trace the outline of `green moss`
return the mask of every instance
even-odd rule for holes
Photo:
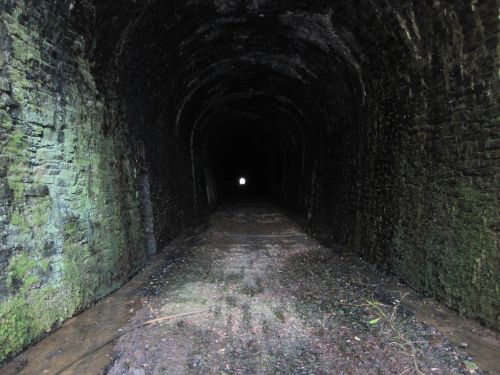
[[[41,282],[38,273],[40,266],[46,267],[46,263],[39,264],[36,259],[30,256],[26,252],[22,252],[11,259],[8,269],[7,283],[8,289],[15,290],[16,294],[9,299],[0,303],[0,343],[0,363],[11,355],[17,352],[46,329],[48,324],[47,322],[43,325],[39,324],[41,319],[40,310],[50,307],[50,305],[45,305],[41,296],[47,293],[47,287],[43,288],[33,288]]]
[[[52,208],[53,203],[51,197],[44,197],[37,200],[33,207],[33,215],[32,226],[36,228],[45,226],[48,223],[50,211]]]
[[[23,233],[31,233],[36,237],[41,234],[38,229],[48,224],[49,218],[53,203],[51,197],[42,197],[30,201],[30,203],[22,207],[14,208],[10,220],[10,224],[16,226]]]
[[[76,158],[74,161],[75,166],[80,170],[86,170],[89,166],[90,165],[90,161],[87,159],[80,158]]]
[[[0,127],[3,129],[8,131],[12,130],[13,126],[12,118],[10,116],[6,111],[0,110]],[[2,151],[3,153],[3,149],[2,147]]]
[[[14,120],[8,112],[0,112],[1,128],[7,136],[0,146],[9,187],[13,192],[11,210],[9,239],[24,250],[10,259],[8,280],[10,297],[0,303],[0,362],[18,352],[43,333],[122,285],[143,264],[144,256],[139,204],[135,198],[137,176],[133,174],[133,160],[128,150],[128,141],[122,133],[118,109],[88,104],[89,98],[96,97],[96,89],[88,62],[81,58],[75,58],[66,68],[74,70],[57,96],[63,95],[63,100],[58,100],[46,82],[26,74],[38,65],[45,66],[51,61],[42,61],[39,36],[35,26],[29,29],[18,22],[16,13],[22,13],[25,6],[20,2],[13,14],[5,16],[6,28],[13,40],[8,78],[13,87],[13,98],[19,105],[20,114]],[[117,122],[116,133],[110,128],[105,137],[100,127],[104,118],[110,123]],[[59,131],[56,122],[55,118],[65,124],[64,129]],[[56,111],[63,113],[63,120],[55,115]],[[122,155],[122,161],[117,161],[116,155]],[[68,215],[74,218],[67,222]]]
[[[0,343],[0,363],[16,354],[33,340],[54,327],[54,325],[60,324],[63,320],[73,315],[74,311],[71,300],[58,288],[49,285],[42,288],[30,290],[25,290],[17,295],[7,300],[0,303]]]
[[[27,223],[23,215],[17,210],[16,210],[12,213],[10,223],[15,226],[24,228],[25,227],[27,226]]]
[[[66,244],[64,251],[63,274],[63,282],[68,288],[71,294],[71,298],[75,301],[75,306],[77,310],[82,310],[91,304],[94,298],[94,294],[99,281],[99,279],[95,272],[92,262],[85,261],[85,258],[89,257],[87,246],[80,246],[76,244]]]
[[[427,197],[422,211],[428,214],[419,220],[413,219],[408,213],[397,227],[392,244],[393,251],[392,264],[393,269],[412,286],[441,300],[464,316],[477,319],[491,327],[500,328],[498,312],[500,308],[500,272],[498,268],[497,239],[492,228],[495,222],[495,211],[498,206],[495,197],[466,186],[460,186],[452,192],[446,193],[438,189],[434,189],[423,195]]]
[[[0,303],[0,341],[3,345],[0,345],[0,363],[10,355],[26,345],[31,339],[29,333],[29,323],[28,316],[26,316],[27,302],[23,296],[16,296],[4,302]]]
[[[11,163],[8,169],[7,180],[11,189],[14,191],[14,199],[17,200],[21,199],[24,195],[24,178],[29,172],[29,168],[27,168],[25,164],[29,161],[26,156],[25,133],[19,128],[17,128],[9,134],[8,142],[3,145],[1,152],[4,155],[11,161]]]
[[[15,204],[16,203],[23,200],[25,189],[25,185],[23,182],[23,177],[24,169],[23,172],[13,172],[13,168],[9,168],[9,174],[7,178],[8,183],[13,192]]]
[[[16,127],[13,132],[11,132],[9,136],[9,140],[2,149],[2,152],[9,156],[11,158],[15,160],[15,158],[23,156],[23,150],[25,142],[26,137],[23,131],[18,127]]]
[[[28,296],[31,303],[30,313],[32,328],[35,337],[52,329],[54,325],[60,324],[66,319],[74,315],[75,309],[73,301],[64,293],[64,289],[61,291],[52,286],[47,286]]]
[[[94,301],[101,288],[107,288],[106,281],[103,277],[113,271],[113,267],[108,268],[99,253],[94,253],[91,247],[86,240],[88,236],[87,230],[84,224],[75,219],[70,221],[65,225],[64,234],[65,238],[64,242],[63,265],[63,283],[67,286],[72,298],[75,302],[78,310],[84,309]]]
[[[37,268],[37,264],[36,260],[28,255],[24,252],[23,252],[11,259],[8,269],[7,286],[10,288],[20,287],[20,289],[29,288],[36,284],[39,280],[36,274]]]

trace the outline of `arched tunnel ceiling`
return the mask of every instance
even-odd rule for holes
[[[102,87],[109,87],[110,80],[118,84],[121,98],[126,98],[127,112],[141,113],[132,130],[139,137],[150,137],[150,141],[174,139],[194,156],[204,157],[218,143],[218,135],[229,141],[225,134],[227,128],[236,124],[249,126],[257,118],[273,124],[276,147],[299,155],[289,157],[312,165],[320,153],[342,154],[344,145],[350,143],[354,147],[371,147],[363,143],[367,119],[374,125],[378,112],[386,112],[396,127],[402,124],[395,112],[384,108],[405,100],[431,83],[447,79],[441,67],[461,50],[441,46],[465,44],[466,27],[492,6],[481,7],[473,16],[474,2],[432,1],[417,3],[392,0],[331,1],[223,0],[194,0],[185,2],[104,0],[95,3],[96,20],[95,75],[106,81]],[[332,134],[340,134],[343,138],[334,145]],[[364,162],[351,157],[352,166]],[[403,120],[413,115],[402,114]]]
[[[276,204],[283,212],[296,214],[312,236],[339,249],[351,250],[397,275],[414,288],[445,301],[448,306],[491,327],[500,328],[498,301],[499,175],[499,33],[498,0],[110,0],[7,0],[2,3],[0,101],[2,123],[0,169],[0,186],[4,196],[0,226],[5,227],[0,264],[0,309],[15,317],[4,334],[12,344],[8,351],[16,352],[55,324],[94,302],[141,269],[146,259],[184,230],[209,216],[221,203],[263,200]],[[12,271],[25,261],[42,266],[32,270],[39,282],[9,287]],[[38,313],[48,294],[51,298],[45,321],[26,319]],[[240,177],[248,178],[244,189],[237,184]]]
[[[173,3],[156,0],[144,2],[107,0],[97,3],[97,14],[106,26],[98,38],[98,62],[101,69],[118,69],[121,81],[132,97],[145,97],[164,112],[161,116],[166,126],[170,126],[189,143],[196,142],[197,134],[211,129],[222,134],[226,125],[230,126],[247,115],[267,120],[273,117],[275,125],[289,135],[291,146],[302,150],[312,136],[321,139],[325,124],[333,122],[328,117],[332,111],[354,111],[364,105],[369,83],[369,75],[385,69],[384,54],[398,54],[401,60],[412,53],[404,33],[419,33],[416,23],[411,30],[404,27],[408,23],[400,16],[404,11],[386,1],[363,1],[355,3],[348,1],[236,1],[230,0],[192,1]],[[382,46],[389,44],[403,48],[386,50]]]

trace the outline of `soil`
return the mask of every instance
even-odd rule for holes
[[[124,331],[142,322],[177,314],[195,313],[135,329],[121,337],[116,344],[114,362],[108,370],[109,375],[210,374],[224,375],[235,374],[424,374],[484,374],[467,355],[433,328],[421,322],[404,301],[417,301],[414,294],[354,255],[338,249],[326,248],[310,237],[296,224],[270,205],[247,205],[225,205],[212,216],[208,230],[183,239],[185,252],[176,261],[157,265],[145,286],[141,288],[142,306],[135,314]]]

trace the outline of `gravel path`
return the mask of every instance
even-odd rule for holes
[[[323,247],[273,207],[266,205],[247,205],[243,206],[225,206],[212,216],[208,230],[189,238],[189,250],[175,262],[158,268],[143,291],[146,302],[129,325],[174,314],[204,311],[197,314],[137,329],[122,337],[115,348],[119,354],[109,370],[109,375],[180,374],[431,374],[449,374],[470,373],[463,358],[433,329],[422,324],[400,303],[404,296],[396,297],[373,287],[372,280],[365,278],[366,273],[378,274],[374,268],[351,255]]]

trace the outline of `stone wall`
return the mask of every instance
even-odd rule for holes
[[[275,164],[268,188],[277,202],[308,217],[311,231],[322,239],[346,246],[393,273],[412,286],[490,327],[499,328],[500,275],[498,237],[500,231],[499,22],[497,1],[326,1],[225,0],[180,2],[120,0],[78,1],[2,0],[0,34],[0,227],[0,343],[0,362],[59,323],[121,285],[159,247],[214,208],[218,201],[206,182],[226,155],[216,153],[236,139],[251,138],[267,150]]]
[[[362,70],[372,78],[366,80],[366,102],[351,110],[362,113],[357,127],[347,120],[342,130],[335,132],[327,142],[335,151],[321,155],[311,224],[312,230],[332,242],[340,242],[394,273],[411,286],[442,301],[465,316],[476,319],[489,327],[500,329],[500,253],[498,240],[500,232],[500,121],[498,8],[495,1],[473,2],[460,3],[436,2],[432,5],[414,4],[395,5],[373,23],[378,35],[386,35],[384,28],[402,32],[391,41],[385,40],[374,46],[378,54],[369,56],[371,71]],[[330,120],[338,124],[338,117],[334,111]]]
[[[408,121],[403,120],[404,127],[401,131],[401,147],[397,150],[394,206],[399,206],[399,213],[392,219],[394,224],[390,246],[390,262],[392,269],[412,286],[436,297],[465,316],[476,319],[490,327],[500,329],[500,133],[500,93],[499,89],[500,43],[498,2],[487,1],[440,8],[425,12],[414,12],[413,18],[408,17],[408,24],[426,25],[421,28],[420,41],[414,32],[410,39],[418,48],[415,66],[409,74],[408,100],[405,104]]]
[[[1,236],[0,259],[0,362],[18,352],[33,340],[120,286],[140,268],[146,258],[140,196],[144,190],[140,157],[132,153],[131,142],[126,132],[127,124],[120,102],[111,92],[99,92],[94,81],[88,57],[93,47],[91,31],[92,8],[83,2],[63,1],[54,2],[36,1],[31,2],[3,1],[1,6],[0,47],[0,229]],[[76,23],[74,14],[87,23]]]

